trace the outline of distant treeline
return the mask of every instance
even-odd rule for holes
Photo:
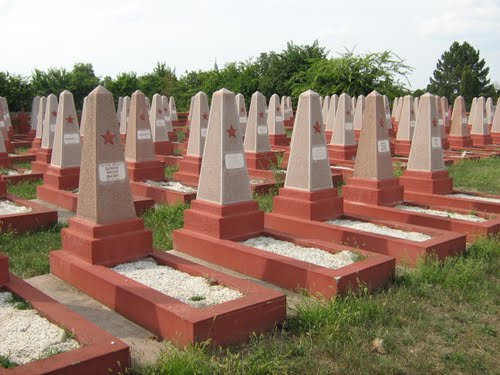
[[[413,69],[391,51],[366,54],[356,54],[352,51],[347,51],[332,58],[328,57],[328,51],[316,41],[310,45],[295,45],[291,41],[283,52],[267,52],[243,62],[229,63],[220,69],[215,63],[213,69],[205,71],[190,71],[178,77],[174,69],[163,63],[158,63],[152,72],[139,76],[133,72],[120,73],[114,78],[108,76],[102,77],[96,76],[91,63],[76,63],[70,71],[63,68],[50,68],[46,71],[35,69],[29,78],[6,72],[0,72],[0,95],[7,97],[11,111],[29,111],[33,97],[39,95],[58,94],[66,89],[72,92],[78,109],[82,106],[83,98],[99,84],[105,85],[116,97],[130,95],[138,89],[150,97],[156,93],[175,97],[178,110],[183,112],[188,109],[190,98],[199,91],[203,91],[209,95],[220,88],[224,87],[236,93],[242,93],[248,102],[255,91],[259,91],[269,98],[272,94],[291,95],[295,104],[300,92],[311,89],[322,95],[340,94],[345,92],[352,96],[366,95],[375,89],[387,95],[390,99],[410,93],[407,77]]]

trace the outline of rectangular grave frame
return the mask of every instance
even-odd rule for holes
[[[364,250],[394,257],[397,263],[409,266],[415,266],[419,258],[434,254],[440,259],[456,255],[465,250],[465,235],[442,230],[369,217],[353,215],[345,213],[336,219],[342,218],[368,222],[408,231],[418,232],[433,236],[430,240],[419,242],[367,232],[317,221],[305,220],[272,212],[265,215],[265,229],[281,231],[305,238],[315,239],[359,248]]]
[[[367,285],[369,290],[374,290],[383,286],[392,280],[395,270],[395,260],[391,257],[315,239],[302,238],[286,232],[263,229],[260,233],[229,239],[221,239],[182,228],[173,232],[174,249],[181,252],[290,290],[305,290],[316,297],[329,298],[346,293],[350,290],[354,290],[362,284]],[[332,253],[344,250],[360,253],[367,258],[353,264],[335,269],[331,269],[244,245],[238,242],[260,236],[267,236],[282,240],[292,242],[303,247],[316,247]]]
[[[30,212],[18,213],[0,216],[0,230],[4,232],[10,230],[16,233],[22,233],[50,226],[51,225],[57,223],[58,217],[57,211],[48,208],[33,202],[18,197],[8,193],[5,196],[0,198],[0,199],[9,201],[17,205],[28,207],[32,209]]]
[[[165,252],[154,250],[145,256],[151,257],[159,263],[196,276],[204,276],[212,278],[219,284],[241,291],[245,296],[234,300],[200,309],[191,306],[124,276],[104,266],[93,265],[64,250],[50,252],[51,273],[131,320],[160,336],[173,341],[177,345],[182,346],[210,339],[210,345],[226,345],[246,340],[252,333],[270,330],[283,321],[286,315],[286,298],[283,294],[248,281],[234,277]],[[135,260],[143,259],[143,255]]]
[[[131,181],[130,183],[132,194],[135,196],[140,196],[147,197],[153,199],[157,203],[171,204],[184,203],[189,203],[196,198],[196,192],[183,192],[170,189],[163,188],[155,186],[149,186],[144,182],[135,181]],[[162,180],[162,182],[166,182],[169,180]]]
[[[404,195],[405,202],[406,201],[417,204],[433,206],[438,206],[443,208],[452,210],[455,209],[462,209],[466,210],[491,213],[496,214],[500,214],[500,203],[482,201],[478,201],[471,199],[466,199],[457,197],[453,197],[447,194],[432,194],[421,192],[408,191],[405,188]],[[500,199],[500,196],[476,192],[471,192],[460,190],[453,190],[450,194],[465,194],[473,196]]]
[[[66,373],[86,375],[92,373],[123,373],[130,365],[130,353],[128,345],[95,325],[45,294],[12,273],[8,273],[8,258],[0,253],[0,291],[6,291],[16,294],[31,304],[34,309],[42,316],[54,324],[72,332],[81,346],[77,349],[59,354],[10,369],[0,368],[0,375],[60,373]],[[8,281],[4,277],[4,271],[7,271]]]
[[[484,236],[500,232],[500,215],[485,222],[475,222],[421,213],[406,211],[393,207],[379,206],[344,200],[344,213],[351,215],[368,218],[375,218],[394,221],[403,223],[465,234],[467,242],[472,242],[480,236]],[[424,203],[418,203],[406,200],[400,203],[405,204],[439,210],[458,210],[447,206]],[[465,210],[458,209],[459,213],[466,214]],[[481,211],[481,217],[487,216],[485,212]]]
[[[76,212],[78,201],[78,194],[68,190],[57,189],[56,187],[44,184],[44,185],[37,186],[37,198],[44,201],[73,212]],[[154,206],[154,200],[144,196],[134,196],[133,197],[134,206],[137,214],[139,217],[152,207]]]

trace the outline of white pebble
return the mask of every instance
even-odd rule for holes
[[[447,195],[453,198],[461,198],[471,200],[485,201],[487,202],[500,203],[500,198],[483,197],[481,196],[472,195],[460,193],[459,193]]]
[[[14,363],[21,365],[58,353],[77,349],[79,346],[78,342],[73,339],[68,339],[65,331],[41,316],[33,309],[21,310],[17,309],[11,302],[12,294],[8,292],[2,292],[0,296],[0,355],[4,356]]]
[[[484,222],[488,220],[475,215],[469,215],[452,212],[438,210],[432,209],[427,209],[416,206],[398,205],[394,207],[406,211],[429,214],[434,216],[447,217],[460,220],[476,222]]]
[[[269,237],[260,236],[246,240],[241,244],[251,247],[256,248],[276,254],[292,258],[327,268],[334,269],[346,266],[355,262],[357,255],[349,251],[343,251],[333,254],[321,249],[309,247],[302,247],[291,242],[279,240]]]
[[[19,206],[7,200],[0,200],[0,216],[3,215],[7,215],[21,213],[31,212],[32,208],[31,207]]]
[[[327,223],[340,226],[358,230],[373,233],[384,235],[397,238],[405,239],[417,242],[422,242],[428,240],[433,237],[422,233],[416,232],[405,231],[367,222],[350,220],[344,219],[336,219],[325,222]]]
[[[164,265],[159,265],[151,258],[147,258],[142,260],[130,263],[121,264],[113,268],[114,271],[178,300],[197,308],[201,308],[222,303],[242,297],[242,293],[224,286],[213,284],[206,278],[198,276],[193,276],[189,274]]]

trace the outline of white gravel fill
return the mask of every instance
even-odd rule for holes
[[[431,239],[432,237],[428,235],[422,233],[405,231],[367,222],[358,221],[343,219],[337,219],[326,221],[325,223],[337,225],[354,229],[367,232],[384,235],[392,237],[404,239],[417,242],[422,242]]]
[[[330,168],[333,169],[338,169],[349,170],[353,170],[353,168],[344,166],[334,166]]]
[[[317,248],[299,246],[291,242],[279,240],[271,237],[260,236],[241,242],[244,245],[299,260],[327,268],[336,269],[349,265],[355,262],[357,257],[355,253],[348,251],[343,251],[333,254]]]
[[[474,222],[484,222],[488,220],[475,215],[465,214],[432,209],[427,209],[416,206],[398,205],[394,207],[402,210],[419,213],[423,213],[436,216],[453,218],[454,219],[469,221]]]
[[[0,200],[0,216],[21,213],[31,212],[32,208],[31,207],[19,206],[7,200]]]
[[[243,293],[221,285],[214,285],[206,278],[198,276],[193,276],[187,273],[179,271],[168,266],[158,264],[151,258],[147,258],[142,260],[130,263],[121,264],[113,268],[113,270],[127,277],[189,305],[197,308],[201,308],[222,303],[243,297]]]
[[[12,299],[12,294],[8,292],[0,293],[0,355],[7,357],[10,361],[20,365],[28,363],[57,353],[70,351],[79,348],[79,343],[75,340],[67,337],[65,331],[41,316],[34,309],[22,310],[15,308],[14,304],[7,302]]]
[[[448,196],[455,198],[460,198],[472,200],[484,201],[496,203],[500,203],[500,199],[487,197],[478,196],[460,193],[455,193],[457,194],[449,194]]]
[[[145,185],[158,187],[160,188],[172,190],[180,192],[193,193],[197,192],[198,191],[194,188],[187,186],[184,185],[178,182],[172,181],[164,182],[166,181],[157,181],[147,180]]]

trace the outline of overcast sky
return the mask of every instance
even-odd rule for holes
[[[282,51],[289,40],[298,44],[311,43],[316,39],[334,55],[345,47],[361,53],[391,50],[416,69],[409,79],[413,88],[425,88],[439,57],[455,41],[467,41],[477,48],[489,67],[491,82],[500,82],[500,0],[456,0],[380,1],[360,0],[354,1],[252,0],[248,1],[206,0],[202,1],[186,0],[167,1],[89,0],[83,1],[61,0],[0,0],[0,30],[2,50],[0,57],[0,71],[29,75],[34,68],[63,67],[70,69],[75,62],[91,62],[98,76],[112,75],[125,71],[150,72],[158,61],[164,61],[181,75],[187,70],[210,69],[216,60],[220,67],[229,62],[248,59],[266,51]]]

